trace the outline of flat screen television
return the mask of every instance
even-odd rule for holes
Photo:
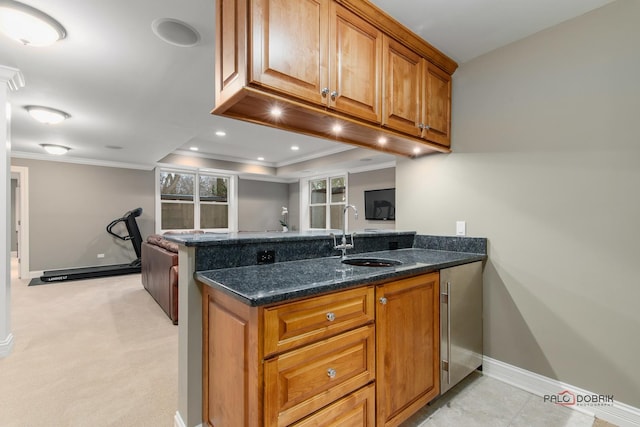
[[[371,190],[364,191],[365,213],[365,218],[368,220],[395,220],[395,188],[391,188],[387,189]]]

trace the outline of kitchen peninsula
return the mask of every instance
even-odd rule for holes
[[[486,239],[417,235],[413,232],[367,231],[357,233],[348,257],[395,261],[398,265],[374,267],[341,263],[329,231],[293,233],[254,233],[175,235],[169,238],[179,244],[180,291],[179,300],[179,415],[186,426],[207,425],[312,425],[318,418],[339,420],[346,414],[365,425],[396,425],[439,394],[440,366],[439,339],[439,269],[486,260]],[[397,381],[406,381],[408,375],[414,387],[398,387]],[[419,363],[417,370],[395,368]],[[411,360],[395,360],[411,353]],[[411,344],[410,348],[400,347],[403,342]]]

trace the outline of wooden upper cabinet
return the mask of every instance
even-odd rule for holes
[[[252,70],[250,79],[251,83],[315,103],[323,103],[322,89],[328,86],[328,74],[327,69],[329,0],[252,0],[252,43],[251,48]]]
[[[327,96],[329,106],[341,112],[377,123],[381,122],[381,72],[383,37],[381,32],[371,24],[336,3],[332,3],[330,32],[331,46],[329,53],[330,68],[330,79],[329,92]]]
[[[299,99],[331,108],[350,115],[375,122],[380,122],[380,93],[382,33],[373,26],[348,10],[329,0],[253,0],[253,14],[254,20],[251,82]]]
[[[451,84],[451,76],[426,60],[416,53],[395,40],[385,37],[384,49],[385,93],[384,125],[388,127],[413,136],[417,136],[443,146],[450,146]]]
[[[215,81],[216,104],[221,105],[228,101],[246,85],[247,68],[246,61],[246,39],[247,35],[246,8],[246,2],[234,0],[216,0],[216,43]]]
[[[216,0],[215,103],[214,114],[280,129],[410,157],[416,156],[416,147],[420,148],[420,155],[437,152],[450,152],[450,105],[451,76],[457,67],[456,63],[367,0]],[[274,106],[279,106],[282,114],[269,115]],[[334,124],[340,124],[343,130],[337,133],[332,130]],[[386,142],[383,147],[377,142],[384,138]]]
[[[410,135],[421,136],[421,131],[418,126],[421,118],[422,84],[422,58],[415,52],[389,37],[385,36],[383,52],[384,58],[385,104],[383,125]]]
[[[424,88],[422,110],[422,120],[423,128],[422,137],[440,145],[450,146],[451,104],[451,76],[438,68],[424,61]]]

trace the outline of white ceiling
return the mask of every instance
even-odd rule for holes
[[[65,156],[72,158],[117,162],[151,167],[169,153],[197,145],[200,156],[277,166],[286,165],[351,148],[349,146],[210,115],[214,100],[213,78],[214,62],[214,0],[121,0],[99,1],[75,0],[22,0],[56,18],[67,30],[67,38],[51,47],[41,48],[22,46],[0,34],[0,64],[18,68],[24,76],[27,86],[10,95],[13,106],[12,133],[12,150],[15,155],[47,158],[39,144],[52,143],[69,146],[72,150]],[[460,64],[473,58],[610,2],[603,0],[372,0],[377,5]],[[185,48],[163,42],[152,33],[151,24],[156,18],[173,18],[186,22],[199,31],[201,39],[197,46]],[[42,105],[66,111],[73,117],[60,125],[48,126],[35,122],[22,107],[29,104]],[[215,130],[226,130],[226,137],[215,136]],[[375,156],[381,162],[388,162],[391,156]],[[299,145],[300,151],[290,151],[290,145]],[[256,160],[260,155],[266,159],[262,163]]]

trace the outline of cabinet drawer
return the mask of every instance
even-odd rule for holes
[[[374,289],[369,286],[355,289],[344,291],[265,309],[264,314],[264,356],[268,357],[274,354],[322,339],[373,321],[375,312],[374,301]]]
[[[337,399],[367,384],[375,378],[375,329],[372,324],[286,353],[264,362],[265,391],[264,396],[265,426],[286,426],[333,402]]]
[[[373,427],[375,424],[375,384],[371,384],[349,395],[297,423],[293,424],[292,427]]]

